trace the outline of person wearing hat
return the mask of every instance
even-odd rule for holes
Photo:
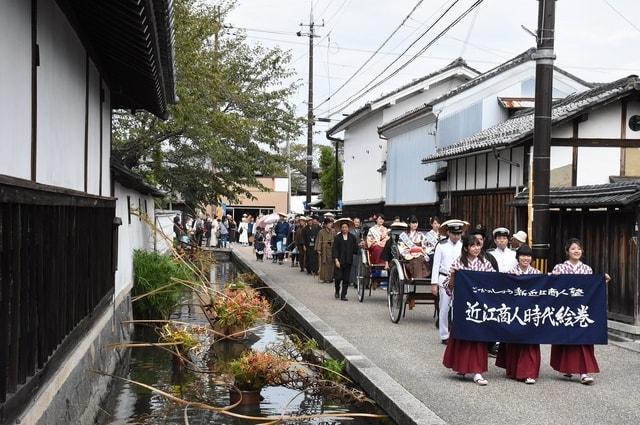
[[[527,242],[527,233],[521,230],[520,230],[513,235],[511,239],[511,249],[516,250],[521,246],[525,245]]]
[[[353,264],[353,260],[358,251],[358,244],[355,236],[349,230],[354,227],[354,223],[348,218],[343,218],[338,220],[334,223],[335,227],[339,229],[339,233],[334,238],[332,249],[332,257],[335,268],[334,272],[335,286],[335,298],[339,298],[343,301],[349,301],[346,297],[351,276],[351,268]]]
[[[318,217],[315,213],[311,219],[311,221],[303,231],[304,248],[307,274],[311,274],[316,275],[318,271],[318,261],[315,247],[316,239],[321,228],[318,221]]]
[[[521,381],[527,384],[535,384],[537,377],[538,379],[541,360],[540,348],[539,344],[526,344],[500,343],[497,354],[495,366],[506,369],[507,377]],[[527,245],[522,245],[516,251],[516,256],[518,263],[509,273],[516,275],[523,275],[542,274],[539,270],[531,266],[533,255],[531,248]]]
[[[487,251],[496,259],[498,266],[498,271],[502,273],[507,273],[513,269],[517,264],[515,253],[516,252],[508,247],[510,232],[507,228],[499,227],[493,230],[493,237],[496,248]]]
[[[447,239],[440,241],[436,247],[432,267],[432,293],[439,297],[439,314],[438,323],[439,333],[442,344],[447,344],[450,335],[449,330],[449,314],[451,297],[446,292],[443,285],[449,274],[450,268],[453,262],[460,257],[462,249],[461,237],[463,232],[467,226],[463,221],[455,219],[445,221],[439,228],[440,233],[447,236]]]
[[[293,240],[298,250],[298,262],[301,272],[305,271],[306,262],[304,246],[304,230],[307,226],[307,220],[305,216],[300,216],[298,219],[298,223],[295,229],[294,233]]]
[[[316,241],[315,249],[318,256],[319,272],[319,278],[322,283],[329,283],[333,281],[333,271],[334,271],[332,255],[332,247],[336,233],[333,228],[333,220],[327,216],[323,221],[323,227],[319,232]]]

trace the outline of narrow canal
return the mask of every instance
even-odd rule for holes
[[[229,425],[258,423],[254,420],[235,418],[204,410],[188,409],[185,416],[185,407],[132,383],[116,380],[111,392],[104,405],[98,424],[222,424]],[[177,368],[170,353],[155,347],[131,348],[129,363],[122,376],[134,381],[141,382],[185,400],[199,401],[216,406],[229,406],[229,389],[216,381],[218,374],[205,374]],[[250,416],[270,416],[283,414],[299,416],[325,413],[385,413],[369,403],[356,403],[332,400],[319,394],[308,394],[284,387],[265,387],[261,393],[263,399],[258,406],[235,408],[234,412]],[[287,339],[294,330],[279,323],[277,316],[274,323],[265,324],[256,328],[250,338],[242,343],[234,342],[216,342],[202,356],[202,360],[209,370],[219,370],[220,365],[240,356],[242,352],[248,349],[263,351],[270,345]],[[209,325],[194,296],[186,292],[183,302],[174,312],[171,319],[194,324]],[[287,423],[326,425],[347,423],[356,425],[375,424],[390,425],[394,423],[389,419],[353,418],[317,418],[313,419],[282,422]],[[230,262],[218,262],[212,268],[211,283],[221,288],[237,276],[236,266]],[[138,342],[158,342],[158,336],[154,330],[145,326],[137,326],[131,340]]]

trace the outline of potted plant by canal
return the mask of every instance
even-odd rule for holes
[[[259,404],[261,399],[260,392],[264,386],[274,386],[281,385],[285,382],[287,373],[292,362],[285,357],[273,353],[263,352],[247,351],[240,357],[230,362],[230,370],[234,378],[234,384],[236,388],[230,388],[230,401],[232,405],[238,403],[242,405]]]
[[[241,282],[236,282],[227,286],[223,291],[211,293],[211,301],[209,305],[205,306],[204,310],[210,321],[215,331],[225,338],[238,340],[246,337],[247,330],[253,326],[260,320],[265,320],[269,317],[270,311],[270,305],[267,299],[260,294],[257,290],[245,285]]]

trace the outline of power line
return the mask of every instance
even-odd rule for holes
[[[442,31],[425,46],[419,50],[416,54],[386,77],[355,97],[353,96],[340,104],[345,106],[339,106],[341,108],[328,115],[333,115],[340,112],[345,109],[355,101],[359,99],[394,76],[411,63],[442,37],[447,32],[461,21],[465,17],[485,0],[478,0],[474,3],[452,22]],[[376,80],[381,74],[380,72],[370,83]]]
[[[366,85],[344,101],[338,104],[338,107],[346,103],[345,107],[352,103],[352,99],[355,101],[382,83],[379,83],[368,89],[368,87],[372,84],[398,61],[406,53],[417,43],[436,25],[442,20],[445,16],[460,0],[455,0],[445,9],[425,31],[421,34],[397,57],[372,79]],[[336,112],[339,112],[345,108],[343,108]],[[383,83],[386,79],[382,81]]]
[[[635,29],[639,32],[640,32],[640,27],[639,27],[631,21],[618,10],[607,0],[603,0],[611,9],[629,24]]]
[[[414,6],[406,17],[402,21],[384,41],[348,79],[322,102],[316,106],[316,109],[321,106],[328,102],[332,97],[343,89],[378,53],[401,28],[411,16],[415,11],[423,2],[425,0],[419,0]]]

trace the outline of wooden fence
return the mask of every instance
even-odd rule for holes
[[[54,370],[65,352],[69,351],[111,300],[114,286],[114,267],[113,256],[115,201],[109,198],[96,197],[36,184],[0,175],[0,419],[2,423],[17,413],[36,391],[46,371]]]
[[[638,279],[638,254],[636,222],[636,211],[632,209],[619,209],[609,208],[604,210],[552,210],[550,220],[550,241],[551,247],[550,266],[565,260],[564,245],[567,239],[574,237],[581,239],[585,247],[584,262],[592,267],[595,273],[607,273],[613,278],[608,287],[608,302],[609,318],[629,323],[636,323],[638,319],[639,284]]]
[[[468,221],[472,226],[483,224],[490,231],[497,227],[506,227],[510,229],[514,229],[514,208],[510,205],[514,199],[514,189],[503,190],[462,192],[451,192],[451,206],[450,217]],[[526,222],[519,222],[517,230],[526,229]]]

